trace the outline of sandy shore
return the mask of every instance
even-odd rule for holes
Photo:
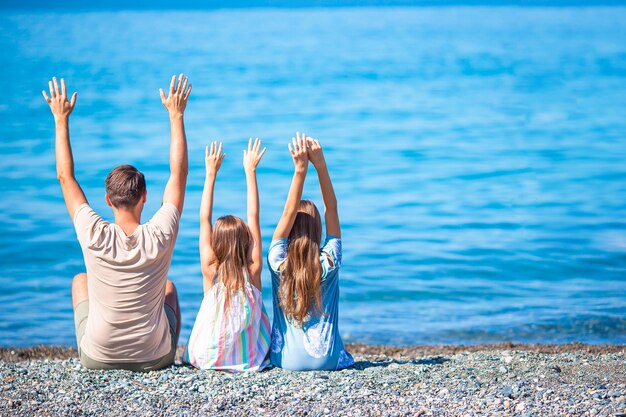
[[[34,415],[68,416],[85,415],[114,415],[239,416],[243,415],[362,416],[595,416],[626,417],[626,345],[521,345],[509,344],[466,346],[418,346],[400,347],[351,344],[349,348],[357,361],[353,368],[337,372],[292,372],[274,368],[257,374],[234,375],[211,371],[200,371],[177,365],[164,370],[142,374],[125,371],[86,371],[75,358],[76,350],[64,347],[0,348],[0,416]]]

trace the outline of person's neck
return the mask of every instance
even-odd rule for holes
[[[141,209],[134,208],[130,210],[122,209],[114,209],[115,224],[121,227],[124,232],[127,236],[131,236],[135,231],[140,224],[141,220]]]

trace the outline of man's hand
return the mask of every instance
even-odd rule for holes
[[[45,90],[41,93],[49,105],[55,120],[55,149],[57,177],[61,186],[68,213],[73,220],[77,208],[81,205],[88,202],[74,175],[74,164],[69,135],[69,117],[74,107],[76,101],[77,93],[73,93],[70,102],[67,98],[66,87],[64,79],[61,79],[61,89],[55,77],[49,82],[50,97]]]
[[[256,138],[253,145],[252,138],[249,139],[248,149],[243,151],[243,163],[244,169],[246,173],[250,173],[255,172],[258,165],[266,150],[265,147],[260,153],[261,141],[259,138]]]
[[[309,161],[313,164],[316,169],[321,166],[325,164],[324,154],[321,146],[318,140],[313,138],[307,138],[308,157]]]
[[[177,83],[175,74],[171,80],[168,97],[166,98],[163,89],[159,89],[161,100],[163,105],[167,109],[171,116],[176,115],[183,115],[187,102],[189,96],[192,88],[191,84],[188,85],[188,78],[181,73]]]
[[[223,160],[226,155],[222,153],[222,143],[215,141],[211,143],[210,150],[208,146],[206,147],[205,152],[205,157],[206,173],[207,177],[215,177],[217,173],[221,166]]]
[[[306,172],[308,167],[307,143],[307,139],[305,134],[300,135],[300,131],[296,133],[296,138],[292,138],[292,143],[287,145],[292,156],[296,171],[301,172]]]
[[[188,156],[186,136],[184,128],[184,118],[183,116],[191,90],[191,85],[188,86],[188,79],[181,73],[176,83],[176,76],[173,76],[170,85],[169,94],[167,99],[162,89],[159,90],[162,103],[169,113],[170,129],[170,177],[166,186],[163,197],[163,202],[173,204],[181,214],[183,209],[186,184],[188,173]]]
[[[54,117],[56,121],[64,118],[68,118],[74,108],[77,96],[77,92],[74,92],[69,102],[67,98],[65,81],[62,77],[61,82],[61,86],[60,90],[56,77],[52,77],[52,81],[48,81],[50,93],[50,98],[47,94],[45,90],[42,90],[42,94],[44,98],[49,105]]]

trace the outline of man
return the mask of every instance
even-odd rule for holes
[[[144,175],[131,165],[122,165],[112,170],[106,178],[106,201],[113,211],[115,223],[111,224],[105,221],[89,206],[86,198],[74,175],[74,164],[69,138],[69,117],[75,105],[77,92],[68,100],[65,83],[62,78],[60,88],[56,78],[49,82],[50,97],[46,92],[42,92],[54,116],[56,128],[55,146],[57,174],[69,214],[73,220],[86,265],[86,272],[75,276],[72,285],[72,298],[80,359],[85,367],[93,369],[126,369],[136,371],[148,371],[163,368],[173,363],[180,329],[180,312],[176,288],[167,278],[183,205],[188,169],[188,157],[183,115],[191,89],[182,73],[179,78],[172,77],[168,97],[160,90],[161,99],[170,116],[171,141],[170,146],[170,176],[165,189],[162,206],[148,223],[141,224],[141,215],[147,197]]]

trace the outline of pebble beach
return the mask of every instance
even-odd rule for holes
[[[83,368],[77,358],[75,349],[44,346],[18,349],[0,348],[0,416],[89,416],[93,415],[136,416],[326,416],[599,416],[626,417],[626,345],[518,345],[510,344],[466,346],[423,346],[401,347],[351,344],[347,347],[355,356],[356,364],[349,369],[333,372],[294,372],[273,368],[257,373],[231,374],[213,371],[199,371],[180,364],[180,352],[175,365],[163,370],[146,373],[134,373],[127,371],[91,371]]]

